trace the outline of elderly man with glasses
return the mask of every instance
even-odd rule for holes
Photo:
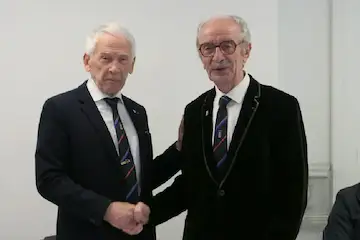
[[[302,116],[298,101],[295,97],[270,86],[262,85],[243,69],[251,51],[251,39],[250,32],[245,21],[237,16],[218,16],[207,20],[198,27],[197,44],[199,55],[210,80],[216,86],[201,95],[186,106],[184,116],[184,133],[182,143],[183,166],[181,175],[176,178],[173,184],[155,196],[150,205],[150,222],[158,225],[187,210],[183,240],[213,239],[229,240],[234,239],[281,240],[294,240],[298,234],[302,219],[307,203],[308,170],[307,155],[307,143]]]

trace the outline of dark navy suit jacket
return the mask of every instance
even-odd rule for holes
[[[36,183],[38,191],[44,198],[58,206],[57,231],[57,240],[97,240],[151,239],[155,239],[155,227],[148,224],[140,235],[131,237],[102,220],[107,208],[112,201],[124,201],[126,194],[124,190],[121,172],[116,150],[109,132],[84,82],[81,86],[75,89],[50,98],[44,104],[40,118],[35,158],[36,162]],[[144,107],[124,96],[123,101],[137,131],[139,142],[141,169],[141,201],[148,203],[152,197],[152,190],[168,180],[180,170],[180,152],[176,150],[175,144],[168,148],[164,153],[153,160],[152,142],[148,124],[147,115]]]

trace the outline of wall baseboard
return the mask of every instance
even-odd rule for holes
[[[302,224],[301,229],[306,229],[304,230],[311,229],[315,229],[318,231],[322,231],[326,225],[327,224],[328,216],[329,215],[321,215],[317,216],[304,216]]]
[[[328,215],[331,209],[332,204],[331,195],[331,168],[329,163],[309,163],[309,178],[308,199],[308,203],[306,211],[303,219],[302,228],[309,229],[317,228],[317,230],[322,229],[326,226]]]
[[[331,178],[331,167],[329,163],[319,162],[315,162],[313,163],[309,163],[309,177],[312,178]]]

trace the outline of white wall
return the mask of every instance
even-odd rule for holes
[[[359,46],[360,40],[360,29],[359,25],[360,19],[360,0],[348,0],[344,1],[332,0],[333,7],[332,32],[332,105],[332,151],[332,155],[334,186],[334,197],[339,189],[352,185],[360,181],[360,107],[359,105],[360,99],[359,88],[360,90],[359,70],[360,60],[359,62],[360,50]]]
[[[327,213],[331,208],[337,192],[343,188],[358,183],[360,179],[360,144],[360,108],[358,104],[360,100],[358,92],[360,81],[357,80],[360,51],[359,47],[360,33],[359,22],[360,0],[341,1],[337,0],[321,0],[317,1],[307,0],[300,1],[292,0],[279,0],[279,86],[298,96],[302,106],[308,139],[310,171],[309,205],[305,219],[318,226],[323,226],[327,219]]]
[[[101,2],[93,0],[72,1],[22,0],[1,0],[0,5],[0,27],[2,31],[0,60],[2,85],[0,92],[0,101],[3,102],[1,115],[0,136],[1,149],[0,156],[0,187],[1,194],[0,217],[0,239],[20,240],[25,239],[37,239],[55,232],[56,207],[41,198],[36,191],[34,175],[34,153],[38,120],[42,105],[45,99],[55,94],[79,86],[87,76],[83,70],[81,62],[86,34],[94,27],[102,22],[115,19],[121,21],[130,28],[136,37],[138,45],[138,57],[134,75],[130,77],[124,92],[145,105],[148,111],[150,124],[154,139],[155,153],[160,153],[176,138],[178,126],[185,104],[211,86],[202,68],[195,49],[196,24],[203,18],[213,14],[226,13],[233,13],[243,16],[248,22],[253,34],[253,53],[247,69],[264,84],[278,85],[278,9],[276,0],[231,0],[215,1],[203,0],[163,1],[159,0],[125,1],[105,0]],[[181,217],[159,227],[159,239],[181,239],[183,221]]]
[[[329,60],[330,52],[330,45],[329,41],[330,31],[330,16],[328,0],[304,0],[300,1],[296,0],[279,0],[279,83],[280,87],[298,97],[301,106],[303,110],[303,114],[309,146],[309,160],[313,163],[329,163],[330,109],[329,96],[330,98],[330,64]]]
[[[330,153],[330,54],[330,21],[331,17],[329,0],[304,0],[300,1],[296,0],[279,0],[279,87],[287,91],[296,96],[299,100],[303,115],[308,144],[308,152],[310,173],[308,205],[303,224],[304,228],[308,229],[314,226],[318,229],[322,229],[326,222],[328,213],[332,203],[330,199],[331,194]]]

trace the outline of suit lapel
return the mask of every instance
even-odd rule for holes
[[[233,135],[230,145],[228,153],[228,161],[231,161],[231,165],[228,171],[231,171],[232,166],[236,159],[236,155],[242,144],[246,136],[248,128],[250,127],[251,121],[256,112],[258,108],[260,95],[260,84],[254,79],[250,75],[250,83],[247,91],[245,95],[242,107],[240,113]]]
[[[100,141],[105,148],[105,152],[109,154],[109,159],[113,159],[115,163],[118,156],[117,152],[110,134],[104,121],[101,115],[86,86],[86,81],[78,89],[78,99],[80,106],[81,110],[87,117],[89,121],[93,126],[97,133],[101,141]]]
[[[202,125],[202,138],[203,150],[205,165],[207,169],[208,173],[213,181],[217,184],[219,184],[218,183],[215,176],[216,172],[216,166],[215,161],[213,155],[212,141],[213,137],[213,120],[212,122],[213,114],[213,102],[216,94],[215,89],[216,88],[212,88],[208,93],[205,98],[204,103],[202,106],[201,114],[202,122],[201,127]]]
[[[147,161],[143,161],[148,158],[152,158],[152,156],[148,156],[147,153],[152,150],[146,151],[149,147],[151,148],[151,139],[149,131],[147,128],[147,124],[145,121],[146,117],[142,111],[141,112],[139,111],[137,106],[128,98],[122,94],[122,98],[126,109],[132,121],[134,126],[137,133],[139,143],[140,167],[141,168],[140,175],[140,181],[141,181],[140,185],[141,185],[143,190],[147,187],[144,185],[149,183],[143,181],[145,178],[145,171],[148,171],[146,164],[147,164]],[[144,191],[140,192],[144,193]]]
[[[140,112],[136,109],[135,108],[134,104],[132,103],[130,99],[123,95],[122,94],[122,98],[126,109],[133,123],[135,128],[138,135],[144,130],[142,127],[143,125],[144,127],[143,118],[145,116],[140,116]]]
[[[94,128],[101,142],[105,149],[105,153],[109,154],[109,159],[113,159],[113,163],[119,164],[116,160],[118,159],[118,155],[112,139],[110,134],[104,121],[86,86],[86,81],[77,89],[78,100],[81,110],[86,116],[91,124]],[[122,96],[124,103],[126,109],[133,123],[135,128],[138,135],[139,143],[141,166],[141,174],[143,177],[144,169],[144,160],[147,156],[143,155],[148,151],[141,151],[146,149],[148,141],[147,141],[146,137],[150,137],[149,134],[146,123],[144,121],[145,117],[138,111],[136,107],[131,100],[124,96]]]
[[[249,128],[253,117],[257,111],[260,101],[259,102],[260,94],[260,85],[250,74],[250,83],[247,91],[245,95],[243,104],[233,135],[230,145],[227,158],[230,163],[230,166],[224,178],[219,182],[217,181],[216,177],[216,168],[215,161],[213,157],[212,142],[213,127],[212,120],[213,112],[213,102],[216,94],[215,89],[210,90],[205,99],[203,104],[201,113],[202,117],[202,136],[203,134],[202,142],[204,151],[205,163],[208,172],[213,181],[221,186],[225,181],[227,177],[231,171],[236,159],[237,154],[246,136],[248,128]]]

